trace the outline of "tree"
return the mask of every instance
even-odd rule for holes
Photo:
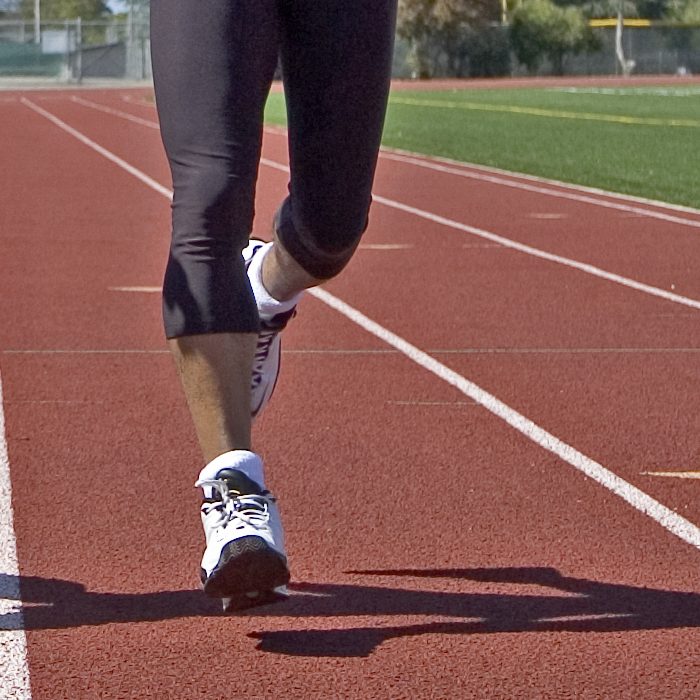
[[[566,55],[571,53],[575,54],[594,47],[593,36],[581,10],[576,7],[559,7],[549,0],[526,0],[512,12],[511,39],[514,52],[519,61],[525,65],[529,71],[535,72],[545,57],[551,61],[554,74],[563,74],[563,62]]]
[[[416,75],[421,78],[430,77],[433,71],[437,55],[441,53],[446,56],[449,72],[457,75],[465,56],[465,40],[470,30],[498,19],[499,5],[492,0],[399,0],[397,31],[398,36],[407,41],[409,46],[409,61]]]
[[[680,0],[672,5],[669,9],[669,18],[676,21],[686,24],[700,24],[700,0]]]
[[[111,16],[111,11],[104,0],[41,0],[41,20],[60,20],[81,18],[85,20],[95,20]],[[21,13],[24,18],[34,18],[34,0],[21,0]]]

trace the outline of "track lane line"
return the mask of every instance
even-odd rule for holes
[[[415,363],[457,389],[540,447],[554,454],[559,458],[601,485],[687,543],[700,549],[700,528],[614,473],[548,432],[520,413],[477,385],[438,361],[414,345],[380,325],[353,307],[323,289],[314,288],[307,290],[310,294],[345,316],[371,334],[395,348]]]
[[[51,113],[25,97],[21,97],[21,103],[42,116],[64,131],[69,134],[144,183],[157,192],[171,199],[172,195],[171,191],[143,172],[122,159],[115,154],[101,146]]]
[[[615,198],[655,207],[664,208],[700,216],[700,210],[643,198],[610,192],[601,189],[578,186],[525,174],[515,173],[486,166],[475,165],[445,158],[424,155],[386,147],[381,147],[380,158],[406,163],[414,166],[460,177],[535,193],[634,214],[694,228],[700,228],[700,220],[692,219],[656,211],[637,206],[609,201],[600,197]],[[154,129],[159,129],[159,123],[81,97],[71,96],[71,101],[96,110]],[[287,131],[282,127],[265,126],[264,132],[286,137]],[[560,191],[552,186],[572,190],[578,190],[589,194],[579,194],[574,191]],[[540,184],[518,181],[529,180]],[[474,168],[476,172],[470,171],[469,168]]]
[[[497,243],[502,246],[545,260],[569,267],[596,277],[679,304],[700,310],[700,300],[693,299],[604,270],[595,266],[551,253],[501,236],[497,234],[450,219],[373,193],[373,200],[384,205],[447,227],[452,228]],[[261,157],[261,163],[274,169],[289,173],[289,167]]]
[[[373,200],[384,205],[432,222],[482,238],[506,247],[547,261],[556,263],[635,290],[692,308],[700,310],[700,300],[690,298],[607,271],[592,265],[561,256],[530,246],[482,229],[475,227],[379,195],[373,194]],[[172,192],[133,166],[98,144],[54,115],[25,98],[21,98],[23,104],[48,119],[57,126],[73,136],[160,193],[172,200]],[[263,157],[259,160],[261,164],[288,174],[290,171],[288,166]]]
[[[19,570],[13,521],[12,495],[9,458],[6,438],[3,402],[2,381],[0,376],[0,700],[31,700],[31,695],[27,657],[27,647],[21,603],[19,579]]]
[[[470,381],[399,336],[380,325],[327,291],[318,288],[308,290],[313,297],[342,314],[365,330],[398,350],[412,361],[460,391],[539,446],[555,455],[602,486],[688,544],[700,550],[700,528],[614,473],[548,432],[474,383]],[[50,121],[101,154],[110,153],[109,160],[123,168],[122,163],[128,166],[128,172],[136,171],[141,175],[138,179],[171,199],[171,192],[150,178],[46,111],[41,110]],[[289,171],[283,164],[271,162],[274,168]],[[38,112],[30,101],[23,98],[23,103]],[[687,299],[696,304],[700,307],[700,302]]]
[[[584,193],[601,197],[615,199],[632,203],[700,216],[700,209],[696,208],[628,194],[610,191],[599,188],[561,181],[525,173],[503,169],[492,166],[461,161],[442,156],[429,155],[398,148],[388,147],[382,147],[383,153],[412,158],[420,163],[414,163],[420,167],[429,167],[433,165],[447,165],[462,172],[473,170],[479,173],[486,173],[490,176],[498,176],[504,180],[503,184],[507,185],[511,182],[525,181],[550,186],[541,188],[542,194],[556,193],[561,197],[566,193],[559,193],[559,188],[571,191],[574,199],[578,193]],[[592,196],[590,203],[597,204],[601,201]]]
[[[588,195],[563,192],[554,189],[508,179],[501,176],[476,173],[445,165],[423,161],[419,158],[402,154],[398,152],[385,152],[382,156],[386,159],[404,163],[428,169],[439,172],[516,189],[542,195],[563,199],[642,216],[681,225],[700,229],[700,221],[655,211],[640,207],[602,200]],[[649,205],[654,205],[653,201],[649,200]]]

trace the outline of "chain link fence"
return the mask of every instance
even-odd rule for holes
[[[79,82],[84,79],[100,78],[138,80],[151,80],[149,25],[143,15],[136,14],[126,19],[84,23],[81,19],[42,23],[37,36],[33,21],[0,20],[0,78],[9,76],[47,78],[62,82]],[[622,50],[633,74],[700,74],[700,26],[651,26],[647,27],[625,27],[622,36]],[[508,26],[499,25],[476,31],[470,29],[459,46],[458,55],[450,54],[441,45],[429,46],[429,77],[521,76],[526,74],[525,68],[517,63],[510,48]],[[622,72],[616,57],[615,27],[599,27],[594,29],[600,47],[593,52],[567,56],[563,63],[564,75],[613,75]],[[397,40],[393,76],[402,78],[417,77],[410,47],[405,41]],[[551,75],[553,67],[545,60],[538,70],[538,75]]]
[[[404,40],[397,41],[394,63],[394,77],[469,77],[524,76],[529,74],[526,68],[519,64],[512,51],[508,25],[494,25],[477,30],[468,30],[449,54],[444,46],[437,43],[422,46],[421,57],[418,61],[411,46]],[[664,74],[687,75],[700,73],[700,26],[658,25],[639,27],[624,27],[621,38],[622,53],[633,74]],[[597,50],[564,57],[563,75],[615,75],[623,72],[616,53],[616,27],[593,27]],[[536,73],[541,76],[554,75],[554,68],[549,61],[543,60]]]
[[[700,26],[663,26],[625,27],[622,32],[621,43],[625,61],[629,63],[631,74],[665,74],[686,75],[700,73]],[[567,57],[564,62],[564,72],[568,75],[595,75],[618,74],[622,73],[622,68],[616,56],[615,27],[598,27],[593,30],[601,48],[597,51]],[[546,73],[550,66],[543,65],[542,70]]]
[[[79,82],[86,78],[105,78],[139,80],[151,79],[149,26],[147,22],[130,20],[102,22],[85,22],[77,19],[41,23],[38,35],[34,23],[17,20],[0,20],[0,77],[43,77],[65,82]]]

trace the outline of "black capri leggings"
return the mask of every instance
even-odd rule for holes
[[[287,104],[291,174],[288,195],[275,216],[276,233],[289,253],[309,274],[322,279],[333,277],[348,263],[365,229],[389,86],[396,0],[151,0],[152,57],[156,98],[163,140],[173,176],[173,237],[164,283],[164,318],[167,337],[223,332],[257,332],[259,320],[241,256],[253,226],[255,185],[261,149],[263,109],[279,56],[282,64]]]

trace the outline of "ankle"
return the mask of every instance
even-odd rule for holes
[[[267,243],[253,258],[247,271],[256,301],[259,314],[262,319],[266,320],[278,315],[291,311],[297,304],[303,294],[303,290],[284,293],[283,286],[266,283],[269,279],[269,274],[264,271],[270,267],[265,263],[268,257],[274,260],[274,243]],[[273,264],[272,269],[276,271],[277,267]],[[268,290],[274,290],[274,295]]]

